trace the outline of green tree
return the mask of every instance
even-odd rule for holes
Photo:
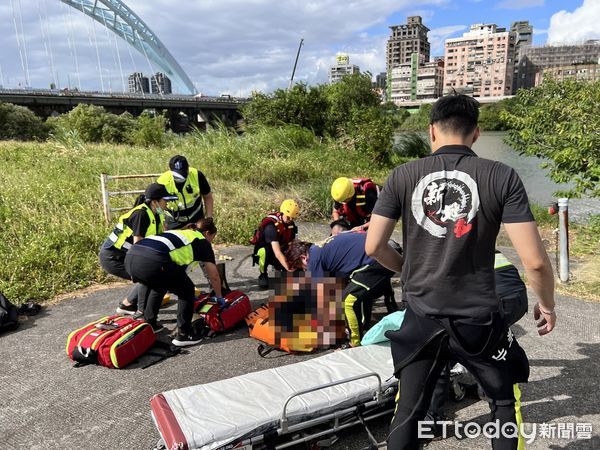
[[[49,118],[47,122],[52,128],[61,128],[68,131],[75,131],[83,142],[87,142],[98,143],[102,142],[102,132],[105,121],[106,112],[103,107],[85,104],[80,104],[67,113],[53,118]]]
[[[0,139],[10,139],[26,141],[31,140],[45,140],[48,136],[48,129],[42,120],[26,107],[0,102]]]
[[[381,107],[379,97],[372,89],[371,75],[367,73],[348,75],[335,84],[310,87],[302,83],[296,85],[290,90],[277,89],[273,94],[256,93],[242,111],[249,130],[263,125],[279,127],[286,124],[294,124],[313,131],[317,136],[338,139],[348,148],[357,150],[365,154],[374,161],[385,162],[389,160],[394,129],[402,119],[402,114],[388,105]]]
[[[379,107],[380,103],[379,96],[373,91],[372,86],[371,77],[369,73],[357,73],[343,77],[339,82],[324,86],[324,92],[328,103],[327,120],[327,132],[332,136],[337,136],[341,130],[347,126],[348,122],[356,120],[356,116],[359,111],[364,109],[366,114],[372,114],[366,111],[373,107]]]
[[[248,126],[259,125],[278,126],[284,124],[295,124],[311,130],[318,136],[323,136],[325,131],[327,109],[328,105],[324,95],[322,86],[310,87],[303,83],[297,83],[290,91],[279,89],[269,95],[261,93],[254,93],[251,100],[243,107],[242,112]]]
[[[164,116],[159,114],[155,115],[145,112],[137,118],[135,122],[135,125],[129,134],[129,140],[132,144],[145,147],[157,147],[161,148],[165,146],[168,140],[165,132],[167,124],[167,120]]]
[[[543,84],[530,90],[520,90],[510,111],[501,112],[502,120],[506,121],[511,129],[506,140],[514,148],[522,154],[539,157],[548,161],[543,165],[548,168],[551,179],[558,183],[574,182],[573,188],[558,194],[573,197],[578,197],[584,194],[600,198],[600,114],[600,81],[592,83],[572,80],[560,82],[545,79]]]
[[[419,110],[408,117],[406,119],[401,125],[400,129],[404,131],[427,131],[430,121],[430,114],[432,106],[431,104],[422,104],[419,108]]]

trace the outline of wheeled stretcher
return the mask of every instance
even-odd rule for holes
[[[337,351],[309,360],[206,384],[168,391],[154,396],[151,400],[152,416],[161,438],[156,448],[177,449],[231,449],[284,448],[323,437],[357,424],[364,425],[369,437],[364,442],[374,448],[376,442],[366,425],[367,421],[392,412],[397,383],[392,376],[393,366],[389,345],[385,343]]]

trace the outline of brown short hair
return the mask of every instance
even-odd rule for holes
[[[291,270],[303,270],[302,263],[302,256],[306,255],[312,243],[304,241],[294,240],[289,244],[285,254],[286,259]]]

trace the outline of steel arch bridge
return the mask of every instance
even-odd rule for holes
[[[82,12],[110,30],[160,67],[164,72],[184,93],[193,94],[197,93],[193,83],[179,64],[152,30],[145,24],[143,20],[120,0],[60,0],[61,2]]]

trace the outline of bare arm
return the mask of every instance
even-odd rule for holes
[[[213,217],[213,211],[214,201],[212,192],[202,196],[205,204],[205,217]]]
[[[368,229],[370,225],[370,220],[362,225],[352,228],[351,232],[352,231],[357,231],[368,230]]]
[[[340,218],[340,216],[335,207],[333,207],[332,214],[331,216],[333,221],[339,220]]]
[[[286,271],[290,271],[289,266],[285,257],[281,249],[281,247],[278,241],[272,241],[271,244],[274,254],[277,259],[285,269]]]
[[[144,238],[144,236],[136,235],[137,236],[133,236],[133,244],[135,244]]]
[[[552,267],[548,256],[541,240],[537,226],[535,222],[521,222],[504,224],[505,229],[524,267],[528,282],[538,298],[538,304],[534,309],[534,319],[539,319],[542,315],[542,319],[537,325],[539,334],[543,335],[551,332],[555,325],[556,320],[554,294],[554,277]]]
[[[374,214],[371,218],[365,246],[365,250],[367,254],[375,259],[381,264],[387,268],[395,272],[401,272],[403,263],[403,257],[388,244],[390,238],[396,224],[396,221],[385,217]]]
[[[208,262],[206,262],[205,267],[208,279],[212,288],[215,292],[216,297],[222,297],[221,281],[216,264]]]

